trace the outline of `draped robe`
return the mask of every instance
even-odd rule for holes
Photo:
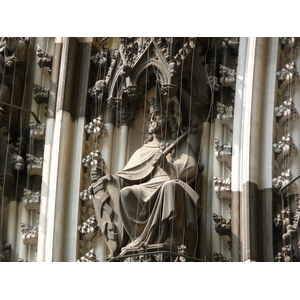
[[[166,243],[178,246],[185,244],[189,248],[194,248],[197,240],[197,222],[201,212],[198,194],[186,183],[195,177],[197,165],[196,160],[189,144],[185,142],[178,146],[172,153],[166,156],[172,171],[168,173],[158,165],[153,167],[153,163],[155,155],[160,149],[159,141],[155,140],[144,145],[134,153],[123,170],[114,175],[109,175],[109,184],[106,189],[94,190],[94,205],[98,222],[103,222],[97,213],[100,208],[99,199],[103,198],[103,193],[109,194],[111,203],[117,217],[115,232],[119,235],[118,241],[114,248],[120,250],[120,246],[125,246],[123,250],[138,246],[143,243],[150,244]],[[118,251],[110,251],[115,254]]]

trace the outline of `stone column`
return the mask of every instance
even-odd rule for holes
[[[276,77],[268,74],[276,70],[278,50],[278,42],[270,38],[241,38],[240,43],[238,63],[235,104],[235,115],[233,129],[232,170],[232,261],[242,261],[251,260],[260,261],[264,260],[263,254],[267,249],[271,252],[272,241],[264,241],[263,237],[272,237],[272,228],[269,224],[272,220],[272,208],[269,200],[263,199],[267,190],[272,191],[271,179],[272,175],[271,169],[272,163],[272,147],[274,108],[276,85]]]
[[[51,81],[49,93],[48,106],[48,117],[46,121],[46,125],[45,140],[44,148],[43,167],[41,194],[40,216],[39,227],[39,237],[38,244],[37,261],[41,262],[45,260],[45,250],[46,232],[47,216],[48,196],[50,188],[49,184],[51,163],[51,157],[54,128],[54,115],[55,106],[57,95],[57,91],[59,79],[60,67],[61,55],[63,42],[63,38],[56,38],[55,41],[53,63],[51,75]]]

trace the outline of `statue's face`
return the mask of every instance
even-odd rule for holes
[[[152,119],[150,124],[148,128],[149,133],[157,133],[161,132],[165,129],[166,123],[166,118],[163,116],[154,116]]]

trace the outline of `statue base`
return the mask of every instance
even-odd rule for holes
[[[181,262],[204,261],[197,258],[195,258],[193,254],[186,251],[186,245],[176,246],[170,244],[164,243],[162,244],[156,244],[146,245],[144,244],[136,247],[128,248],[123,248],[119,256],[115,257],[109,257],[106,259],[110,262]]]

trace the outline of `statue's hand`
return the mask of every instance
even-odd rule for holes
[[[162,150],[160,150],[156,152],[153,158],[152,165],[154,166],[159,165],[162,169],[166,170],[170,168],[170,164],[167,159],[165,155]]]

